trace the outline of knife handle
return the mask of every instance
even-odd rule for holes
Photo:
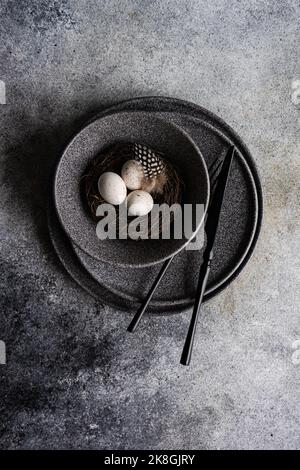
[[[197,324],[202,302],[206,287],[210,271],[211,262],[213,255],[212,249],[207,258],[203,262],[201,266],[196,294],[194,306],[190,323],[184,346],[182,353],[180,364],[185,365],[189,365],[190,363],[193,348],[194,340]]]

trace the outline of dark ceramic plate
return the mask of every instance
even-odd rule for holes
[[[82,250],[96,260],[112,264],[114,268],[118,265],[126,268],[148,266],[162,261],[179,252],[193,237],[193,233],[189,234],[189,238],[159,240],[153,239],[135,241],[130,239],[123,240],[99,239],[96,235],[96,223],[92,220],[82,202],[80,188],[82,177],[91,160],[103,149],[116,142],[140,142],[161,151],[170,162],[178,169],[180,176],[184,183],[183,204],[191,204],[195,209],[197,204],[202,205],[205,213],[209,197],[209,179],[206,166],[202,155],[188,134],[177,126],[154,113],[142,112],[115,112],[91,121],[76,134],[67,146],[56,168],[54,187],[54,196],[57,212],[62,225],[71,240]],[[200,228],[203,217],[194,228],[194,234]]]
[[[247,263],[253,251],[260,230],[262,213],[262,201],[261,186],[254,162],[248,150],[235,132],[220,119],[207,111],[193,104],[169,98],[154,97],[134,99],[120,104],[106,111],[108,113],[123,110],[145,110],[159,113],[181,126],[189,133],[200,148],[206,161],[209,166],[224,148],[233,143],[238,151],[238,157],[234,163],[222,214],[220,228],[215,248],[215,256],[205,296],[205,301],[215,295],[232,281]],[[91,258],[78,251],[82,266],[76,257],[70,243],[58,223],[55,214],[50,212],[49,223],[51,236],[59,256],[66,268],[76,281],[98,299],[119,309],[134,310],[139,305],[137,299],[143,298],[160,266],[156,265],[146,269],[130,269],[125,271],[114,269],[103,263],[95,265]],[[156,313],[179,312],[192,306],[195,289],[195,283],[201,259],[201,253],[182,251],[175,259],[155,296],[149,310]],[[83,269],[83,264],[91,273]]]

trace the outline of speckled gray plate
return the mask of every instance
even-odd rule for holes
[[[205,162],[198,148],[187,133],[175,124],[155,114],[156,113],[140,112],[118,112],[106,115],[88,123],[71,140],[64,151],[57,165],[54,182],[54,199],[58,216],[64,229],[70,238],[80,249],[97,260],[118,266],[139,268],[160,262],[179,252],[193,237],[193,232],[187,237],[166,239],[162,240],[152,239],[138,241],[129,239],[110,239],[100,240],[96,234],[96,225],[89,215],[82,202],[80,191],[80,184],[84,173],[91,160],[103,149],[116,142],[140,142],[162,152],[165,156],[178,170],[180,176],[184,182],[184,187],[182,204],[191,204],[195,211],[197,204],[204,206],[203,217],[207,208],[209,197],[209,179]],[[194,234],[198,231],[204,218],[200,219],[193,227]],[[192,220],[197,221],[195,215]]]
[[[205,296],[205,301],[215,295],[232,281],[247,263],[253,251],[260,230],[262,214],[262,197],[260,181],[252,158],[248,150],[235,132],[220,119],[209,112],[193,104],[169,98],[152,97],[130,100],[108,109],[105,113],[123,110],[146,110],[159,113],[181,126],[190,134],[201,149],[208,166],[228,143],[234,143],[238,151],[238,157],[234,163],[222,214],[220,227],[215,248],[215,257]],[[49,217],[50,232],[58,254],[69,273],[87,290],[100,300],[121,309],[130,310],[136,309],[150,286],[160,265],[144,269],[131,269],[126,272],[114,269],[103,263],[96,263],[89,257],[77,250],[77,254],[80,258],[81,266],[65,234],[55,221]],[[195,283],[201,259],[201,253],[183,251],[177,255],[158,290],[149,310],[156,313],[179,312],[192,306],[195,289]]]

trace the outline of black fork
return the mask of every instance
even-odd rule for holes
[[[130,333],[135,331],[143,316],[155,292],[168,268],[172,262],[176,254],[166,260],[154,281],[147,295],[142,304],[138,310],[135,314],[127,329]],[[208,169],[209,176],[210,180],[210,200],[207,213],[210,207],[211,202],[216,186],[220,169],[222,165],[223,161],[223,157],[219,156],[212,163]]]

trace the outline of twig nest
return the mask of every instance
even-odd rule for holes
[[[131,159],[126,162],[123,166],[121,171],[121,175],[125,183],[126,187],[130,190],[138,190],[142,187],[144,179],[144,172],[142,164],[136,160]]]
[[[154,202],[152,196],[148,192],[140,190],[133,190],[127,197],[126,201],[128,213],[129,216],[143,216],[148,214],[152,210]]]
[[[129,160],[134,160],[141,164],[143,169],[143,173],[142,185],[138,190],[145,191],[151,194],[155,204],[160,204],[164,203],[170,206],[176,203],[181,203],[183,188],[183,184],[179,176],[175,167],[165,157],[161,152],[151,149],[143,144],[133,143],[121,143],[114,144],[100,152],[91,162],[84,173],[82,179],[82,190],[83,200],[89,213],[93,220],[97,221],[103,217],[97,215],[97,209],[99,205],[108,202],[117,206],[116,213],[117,221],[119,216],[118,207],[125,199],[127,190],[125,183],[121,177],[123,167]],[[116,187],[112,184],[112,179],[108,180],[104,179],[105,188],[103,193],[102,178],[106,173],[114,173],[114,181],[117,181],[118,192],[116,196]],[[158,222],[158,230],[160,234],[164,222],[161,217]],[[172,223],[173,217],[172,212],[168,223]],[[152,206],[146,206],[151,208],[147,213],[149,218]],[[131,213],[134,210],[132,206]]]
[[[126,186],[122,178],[116,173],[108,171],[110,172],[105,172],[99,177],[98,182],[98,189],[100,194],[106,202],[115,205],[119,205],[123,203],[126,199],[127,191]]]

